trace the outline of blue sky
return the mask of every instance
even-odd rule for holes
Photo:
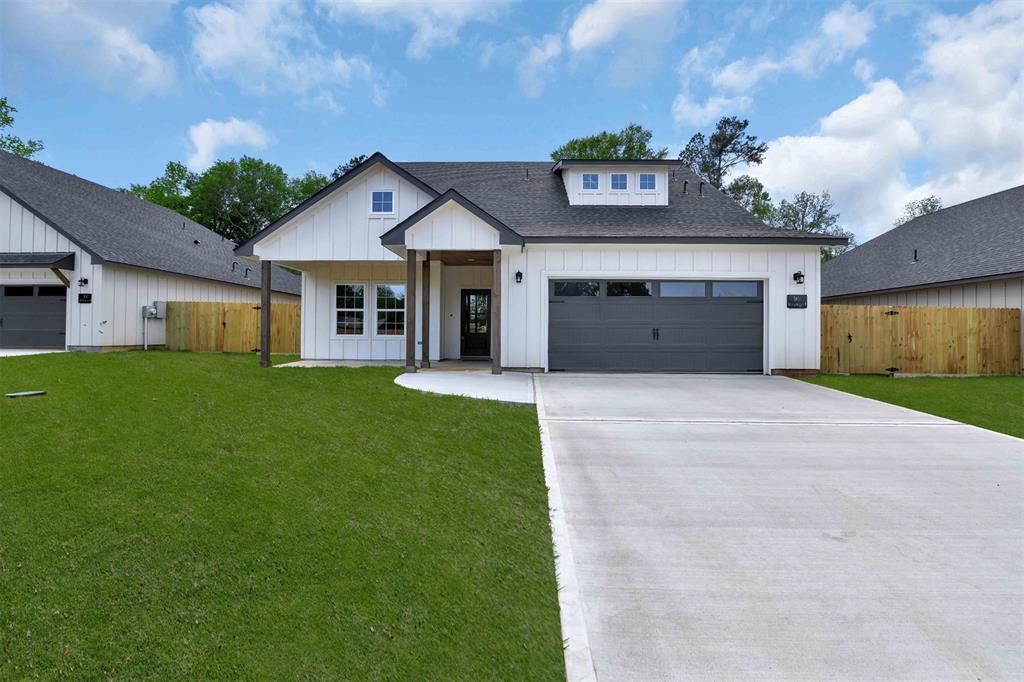
[[[15,132],[47,143],[40,160],[112,187],[151,180],[169,160],[183,160],[199,170],[215,159],[254,154],[297,174],[311,168],[326,172],[356,154],[379,150],[396,160],[543,159],[566,138],[638,122],[654,130],[656,143],[677,153],[694,131],[707,130],[720,115],[742,115],[771,147],[765,164],[753,169],[778,200],[801,190],[831,190],[845,224],[865,239],[886,230],[904,202],[934,193],[950,204],[1024,183],[1024,84],[1024,2],[775,2],[727,3],[703,1],[441,2],[426,0],[311,0],[307,2],[82,2],[71,0],[10,0],[0,5],[0,90],[19,108]]]

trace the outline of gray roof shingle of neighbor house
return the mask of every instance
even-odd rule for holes
[[[131,266],[251,287],[259,287],[261,267],[258,262],[240,261],[234,252],[235,244],[176,212],[31,160],[0,151],[0,189],[74,242],[101,262]],[[300,278],[294,273],[275,267],[272,278],[273,289],[283,293],[300,294]]]
[[[822,297],[832,297],[948,283],[959,281],[1024,273],[1024,185],[952,206],[911,220],[824,264],[822,268]]]

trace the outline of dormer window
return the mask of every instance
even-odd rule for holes
[[[624,173],[611,173],[611,189],[614,191],[626,191],[628,188],[628,175]]]
[[[652,173],[641,173],[639,176],[639,189],[642,191],[656,191],[656,175]]]
[[[584,173],[582,176],[582,186],[584,191],[595,191],[599,190],[599,175],[596,173]]]
[[[374,214],[390,214],[394,213],[393,195],[393,191],[373,191],[371,199],[371,212]]]

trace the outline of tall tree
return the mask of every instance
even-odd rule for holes
[[[631,123],[619,131],[603,131],[593,135],[579,138],[573,138],[561,146],[551,152],[551,158],[556,161],[562,159],[591,159],[598,160],[621,159],[664,159],[668,154],[668,148],[654,149],[649,145],[654,133],[638,124]]]
[[[326,176],[314,170],[309,170],[304,175],[290,178],[288,182],[291,196],[291,204],[295,205],[314,195],[334,179]]]
[[[134,183],[125,191],[141,199],[169,208],[189,217],[191,212],[190,195],[191,189],[199,176],[189,170],[182,162],[168,162],[163,175],[155,179],[148,185]]]
[[[828,189],[820,193],[799,192],[791,201],[784,200],[773,210],[771,222],[773,227],[811,232],[816,232],[849,239],[847,246],[822,246],[821,251],[822,260],[827,261],[853,248],[856,244],[854,233],[843,228],[839,223],[839,214],[835,209]]]
[[[237,243],[243,242],[271,222],[285,213],[292,205],[293,196],[286,173],[281,167],[252,157],[244,156],[240,160],[218,161],[198,177],[192,186],[190,195],[192,219]]]
[[[750,121],[732,117],[723,117],[718,121],[715,131],[706,139],[702,132],[694,134],[679,156],[680,160],[715,187],[721,189],[730,171],[741,164],[756,165],[761,163],[768,148],[767,143],[759,143],[757,137],[746,133]]]
[[[901,225],[913,219],[942,209],[943,205],[942,200],[933,194],[925,198],[908,202],[904,207],[904,211],[900,216],[896,218],[893,224],[895,226]]]
[[[335,180],[347,173],[357,166],[365,161],[368,158],[366,154],[353,157],[346,163],[338,165],[331,174],[331,181]]]
[[[21,157],[30,158],[35,154],[44,149],[44,144],[39,140],[32,139],[23,140],[19,137],[9,133],[2,133],[0,137],[0,149]],[[7,97],[0,97],[0,131],[13,127],[14,121],[14,114],[18,110],[9,103]]]
[[[726,190],[739,204],[765,222],[770,222],[774,208],[769,194],[760,181],[749,175],[742,175],[731,181]]]

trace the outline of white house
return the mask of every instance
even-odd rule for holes
[[[158,301],[260,302],[260,264],[235,257],[233,243],[175,212],[30,160],[0,151],[0,348],[65,348],[71,350],[112,350],[164,343],[164,319],[143,319],[142,308]],[[299,277],[279,268],[274,272],[274,301],[298,303]]]
[[[408,371],[445,359],[490,360],[495,373],[505,368],[551,371],[806,372],[819,367],[819,246],[845,241],[820,234],[772,229],[674,161],[444,162],[394,163],[378,152],[236,249],[240,255],[283,264],[302,271],[302,358],[313,359],[404,361]]]

